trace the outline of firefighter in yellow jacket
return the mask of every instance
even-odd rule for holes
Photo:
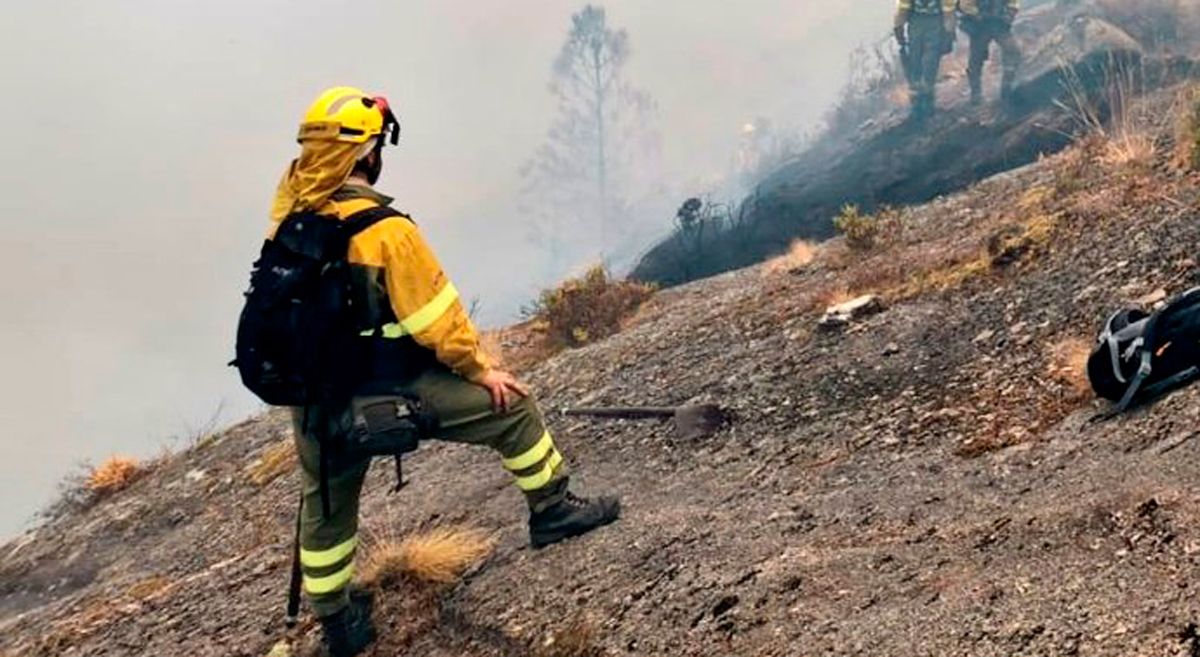
[[[960,25],[971,41],[968,68],[968,76],[972,105],[980,105],[983,99],[982,76],[984,66],[989,57],[991,43],[996,41],[1001,51],[1003,71],[1001,83],[1001,98],[1005,101],[1011,100],[1013,86],[1021,63],[1022,53],[1012,30],[1013,23],[1020,9],[1020,0],[959,0]]]
[[[367,425],[368,414],[398,415],[412,398],[437,422],[433,438],[489,447],[499,452],[500,462],[528,501],[530,538],[534,547],[541,547],[610,523],[620,515],[616,498],[584,499],[569,492],[567,467],[531,395],[513,376],[494,367],[480,348],[479,339],[454,287],[411,219],[397,215],[374,224],[351,239],[348,258],[354,271],[358,312],[367,314],[360,325],[378,327],[362,336],[364,354],[356,397],[349,404],[295,409],[296,442],[302,466],[304,498],[300,520],[300,563],[304,589],[323,627],[325,643],[333,657],[358,655],[374,640],[369,598],[349,594],[357,543],[359,495],[370,462],[340,464],[326,473],[328,509],[322,508],[318,443],[325,437]],[[344,220],[356,212],[393,202],[372,187],[381,172],[383,141],[399,132],[386,100],[349,87],[337,87],[324,92],[308,110],[300,129],[301,154],[289,167],[279,185],[272,210],[273,227],[295,212],[314,211]]]
[[[902,62],[911,90],[911,117],[917,120],[927,119],[934,113],[936,100],[936,87],[942,58],[952,50],[955,34],[955,10],[956,0],[898,0],[894,23],[894,36],[900,48]]]

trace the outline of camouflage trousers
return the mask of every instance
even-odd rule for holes
[[[366,460],[328,467],[329,516],[324,515],[321,497],[319,439],[363,425],[362,407],[388,401],[386,395],[356,398],[351,404],[336,408],[314,407],[293,410],[296,445],[301,463],[303,500],[300,521],[300,561],[304,591],[319,618],[337,613],[349,603],[347,588],[353,579],[358,535],[359,496],[370,463]],[[546,427],[536,402],[530,397],[518,401],[503,413],[494,413],[488,392],[443,368],[426,372],[409,383],[396,388],[398,402],[406,396],[420,400],[423,411],[435,417],[439,426],[432,439],[490,447],[499,453],[502,466],[513,475],[514,484],[523,492],[531,510],[536,512],[560,500],[565,493],[568,477],[567,467]]]

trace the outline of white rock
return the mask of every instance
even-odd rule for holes
[[[865,295],[844,303],[829,307],[819,322],[819,326],[823,328],[840,328],[853,321],[882,311],[883,307],[878,297],[874,295]]]

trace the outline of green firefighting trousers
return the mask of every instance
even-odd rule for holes
[[[985,64],[989,58],[991,43],[997,43],[1001,51],[1003,70],[1002,87],[1006,94],[1013,85],[1021,63],[1022,55],[1019,45],[1012,32],[1011,24],[1002,18],[987,18],[964,19],[963,27],[970,39],[970,51],[968,67],[968,78],[973,98],[979,98],[982,93],[982,75]]]
[[[913,13],[908,20],[908,29],[910,84],[914,107],[930,113],[934,106],[935,90],[939,75],[941,62],[952,35],[947,33],[945,20],[941,14],[921,14]]]
[[[304,589],[316,615],[321,618],[338,612],[348,604],[347,587],[353,579],[358,527],[359,497],[370,461],[332,466],[327,473],[330,517],[323,514],[320,489],[318,436],[351,431],[361,416],[356,410],[366,402],[379,403],[381,397],[358,398],[348,407],[295,409],[293,413],[296,443],[302,470],[303,501],[300,522],[300,562]],[[507,412],[494,413],[488,391],[445,369],[433,369],[398,389],[401,394],[421,400],[422,410],[436,418],[440,426],[431,438],[474,445],[487,445],[500,453],[502,466],[513,475],[515,484],[525,495],[531,511],[539,511],[559,501],[565,493],[568,475],[566,464],[554,444],[535,401],[527,397],[511,404]]]

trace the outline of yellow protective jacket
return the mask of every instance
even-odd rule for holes
[[[992,18],[997,17],[1006,18],[1014,17],[1020,10],[1020,0],[966,0],[958,0],[958,9],[964,16],[974,18]]]
[[[492,365],[480,348],[478,335],[459,298],[459,294],[413,222],[405,216],[385,218],[352,238],[348,258],[354,270],[357,322],[364,328],[364,341],[370,344],[366,357],[364,376],[368,387],[414,376],[421,370],[440,363],[468,379],[477,382]],[[392,200],[368,187],[346,183],[357,151],[342,149],[343,144],[317,143],[305,145],[305,154],[291,165],[280,184],[272,210],[271,236],[278,224],[292,212],[309,209],[342,219],[367,208],[390,204]],[[303,167],[308,151],[344,151],[341,157],[310,157],[322,164]],[[351,157],[348,168],[342,160]],[[332,177],[337,185],[327,184]]]
[[[905,25],[913,14],[922,14],[941,15],[949,18],[953,16],[958,0],[898,0],[895,16],[895,23],[897,27]]]

